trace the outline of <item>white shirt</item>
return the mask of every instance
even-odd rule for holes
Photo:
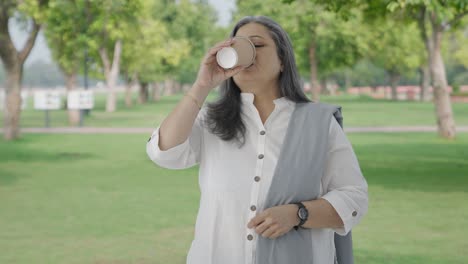
[[[159,137],[159,127],[155,130],[146,146],[147,154],[152,161],[162,167],[172,169],[183,169],[199,164],[199,185],[201,193],[200,204],[195,227],[195,234],[187,258],[187,264],[255,264],[256,243],[257,235],[253,229],[247,228],[247,223],[258,213],[264,210],[263,206],[273,175],[287,129],[289,120],[296,103],[284,97],[274,100],[275,108],[263,125],[254,103],[254,93],[241,93],[242,103],[242,117],[246,127],[246,143],[240,150],[236,143],[226,142],[211,133],[201,125],[206,114],[206,108],[201,108],[188,139],[181,144],[165,151],[161,151],[158,145]],[[351,145],[333,116],[329,131],[329,146],[326,165],[321,187],[320,196],[330,202],[344,222],[344,228],[335,229],[325,228],[312,230],[313,249],[311,248],[315,263],[335,263],[334,231],[344,236],[356,225],[367,211],[368,202],[367,191],[367,184],[361,172],[358,162]],[[250,233],[255,238],[250,241],[246,238]],[[256,157],[259,153],[264,154],[263,160]],[[250,209],[251,205],[257,206],[255,212]],[[260,131],[266,131],[265,135],[260,135]]]

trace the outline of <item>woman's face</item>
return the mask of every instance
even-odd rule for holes
[[[234,81],[241,90],[243,92],[253,92],[257,89],[263,87],[276,87],[278,83],[280,72],[282,65],[277,53],[277,48],[275,43],[270,34],[269,30],[263,25],[255,23],[250,23],[241,27],[237,32],[236,36],[248,37],[256,47],[256,57],[253,65],[241,71],[233,77]]]

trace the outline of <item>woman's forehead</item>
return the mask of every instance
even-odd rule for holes
[[[270,35],[267,28],[264,26],[260,24],[256,23],[251,23],[241,26],[235,35],[238,36],[248,37],[251,39],[271,39]]]

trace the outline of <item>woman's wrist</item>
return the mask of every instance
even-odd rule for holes
[[[208,95],[210,90],[209,89],[205,89],[199,86],[198,84],[194,83],[192,87],[187,93],[191,97],[196,100],[198,106],[201,107],[203,104],[205,100]]]
[[[196,82],[192,85],[191,91],[192,89],[194,93],[204,95],[208,95],[209,93],[212,89],[211,87],[207,87],[206,85],[201,85],[200,83]]]

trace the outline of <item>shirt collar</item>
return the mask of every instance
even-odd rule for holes
[[[283,97],[278,98],[273,100],[274,104],[278,107],[282,107],[292,105],[294,105],[294,101],[289,100],[288,98],[283,96]],[[243,92],[239,93],[241,94],[242,103],[247,104],[253,104],[254,100],[254,94],[252,93]]]

